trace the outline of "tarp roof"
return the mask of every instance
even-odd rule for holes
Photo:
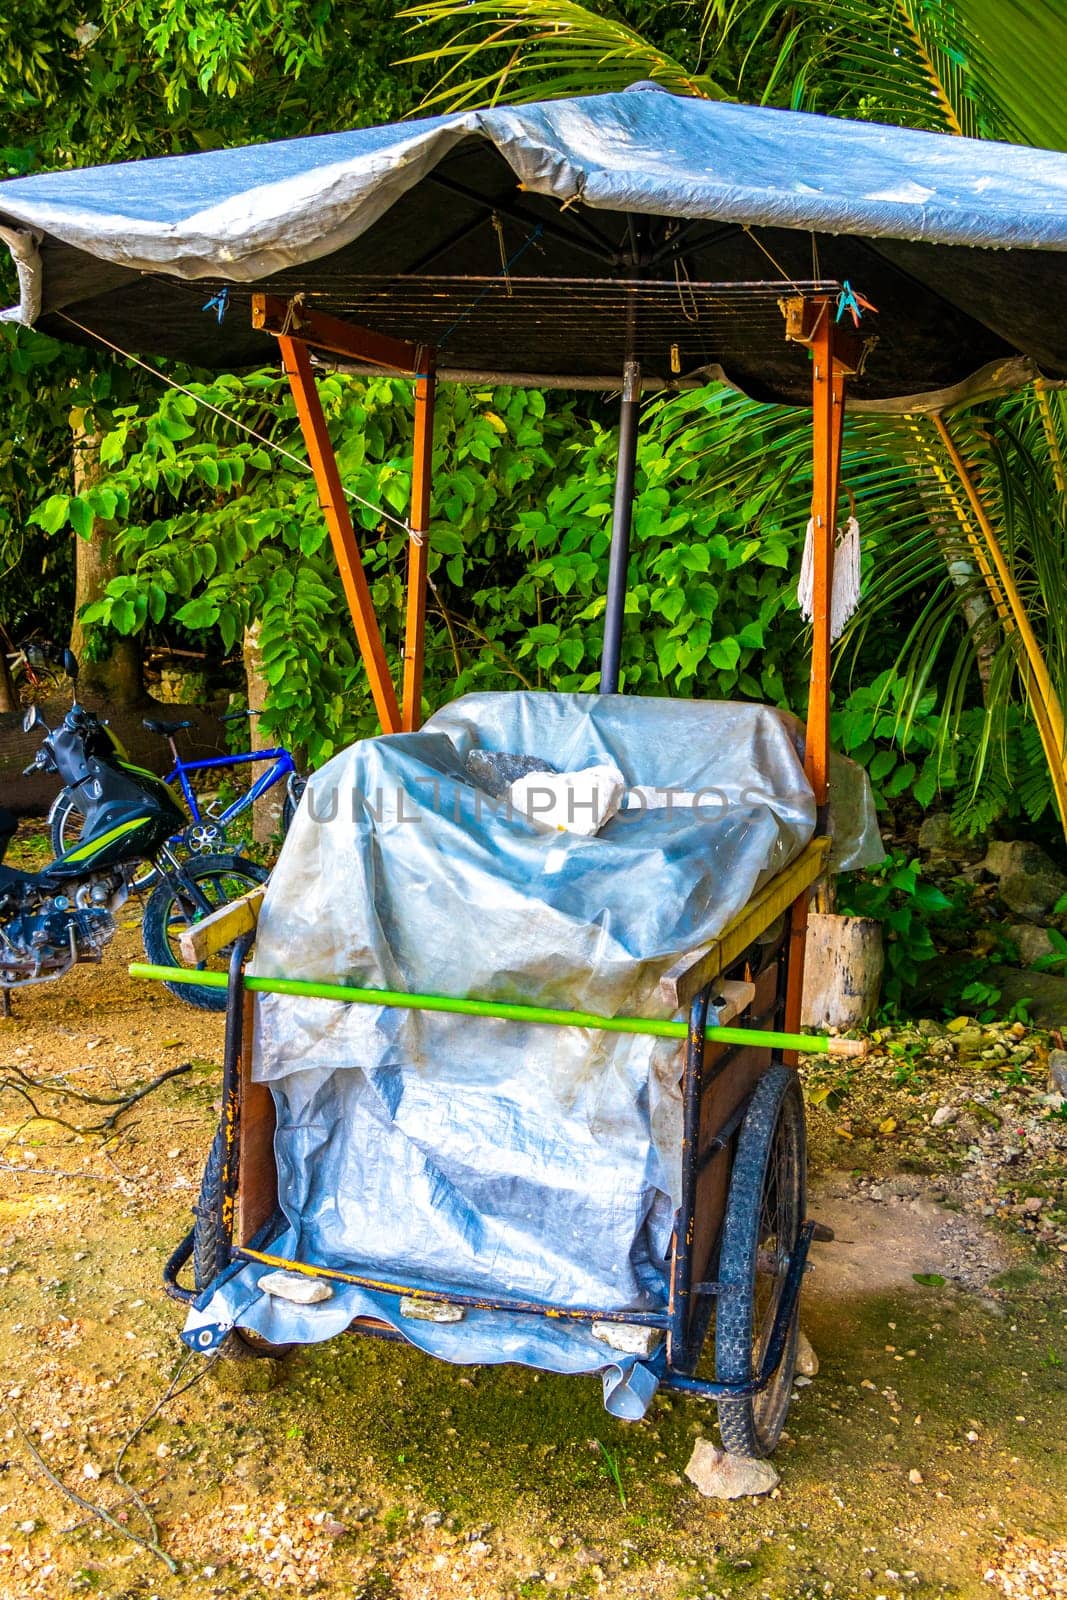
[[[338,134],[31,177],[0,184],[0,231],[20,266],[21,306],[7,314],[68,339],[84,337],[66,317],[124,348],[226,369],[270,361],[275,346],[249,325],[252,288],[307,295],[307,304],[411,340],[437,344],[444,375],[499,375],[615,387],[629,350],[641,359],[647,382],[692,382],[721,375],[757,397],[806,401],[809,381],[805,353],[784,341],[777,297],[850,283],[879,308],[867,321],[879,340],[852,391],[854,401],[882,408],[942,404],[1042,375],[1067,380],[1067,322],[1061,315],[1067,275],[1067,155],[770,109],[680,98],[646,85],[623,93],[461,113]]]

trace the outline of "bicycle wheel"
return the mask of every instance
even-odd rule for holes
[[[804,1104],[796,1074],[783,1066],[772,1066],[759,1082],[740,1130],[728,1193],[718,1275],[721,1285],[716,1308],[715,1355],[717,1380],[745,1384],[758,1374],[769,1343],[791,1257],[797,1245],[806,1212]],[[799,1325],[799,1305],[793,1317],[780,1366],[768,1386],[758,1395],[717,1401],[720,1431],[727,1452],[762,1458],[774,1451],[786,1419],[794,1376]]]
[[[165,878],[149,898],[142,922],[142,937],[147,958],[151,964],[176,968],[189,967],[181,955],[179,939],[184,930],[202,920],[208,913],[177,879]],[[212,910],[218,909],[250,891],[267,880],[268,870],[237,855],[210,855],[184,863],[183,871],[187,879],[191,879]],[[199,1009],[223,1011],[226,1005],[226,990],[169,982],[164,986],[182,1000]],[[195,970],[228,971],[229,946],[198,965]]]
[[[288,779],[286,796],[282,811],[282,833],[284,838],[288,831],[294,818],[308,781],[306,777],[293,772]]]

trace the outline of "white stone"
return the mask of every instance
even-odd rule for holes
[[[685,1474],[705,1497],[728,1499],[762,1495],[771,1491],[779,1484],[779,1474],[768,1461],[733,1455],[718,1449],[711,1441],[701,1438],[696,1441]]]
[[[798,1334],[796,1361],[796,1369],[797,1373],[808,1378],[813,1378],[818,1374],[819,1368],[818,1358],[805,1332],[801,1329]]]
[[[594,1320],[591,1331],[594,1338],[618,1351],[648,1359],[663,1340],[663,1330],[609,1321]]]
[[[328,1300],[333,1297],[333,1290],[325,1281],[302,1274],[276,1270],[267,1273],[259,1279],[258,1287],[262,1293],[296,1304],[309,1305]]]
[[[942,1105],[935,1111],[931,1119],[931,1127],[938,1128],[950,1124],[958,1120],[959,1113],[954,1107],[947,1105]]]
[[[437,1323],[458,1323],[465,1319],[465,1307],[450,1302],[431,1300],[416,1296],[404,1295],[400,1301],[400,1315],[409,1319]]]
[[[616,814],[626,789],[626,781],[620,770],[610,764],[600,764],[576,772],[562,773],[535,772],[516,779],[507,790],[510,807],[529,821],[541,826],[572,834],[592,836]]]

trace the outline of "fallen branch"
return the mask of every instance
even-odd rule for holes
[[[53,1487],[76,1505],[107,1525],[120,1535],[161,1560],[174,1576],[180,1572],[179,1564],[158,1544],[158,1531],[149,1513],[149,1519],[155,1534],[151,1539],[145,1539],[120,1523],[106,1508],[84,1497],[64,1483],[51,1469],[40,1454],[9,1402],[4,1401],[4,1406],[11,1417],[17,1431],[37,1467]]]
[[[0,1091],[9,1090],[22,1098],[31,1109],[34,1120],[51,1122],[78,1136],[110,1134],[121,1116],[134,1105],[168,1081],[192,1070],[193,1062],[186,1062],[169,1069],[145,1085],[127,1094],[102,1096],[75,1089],[62,1080],[35,1079],[17,1067],[8,1068],[6,1074],[0,1077]],[[41,1108],[34,1097],[35,1093],[67,1098],[84,1104],[114,1108],[100,1122],[79,1125]]]
[[[188,1391],[205,1376],[221,1355],[221,1348],[194,1375],[186,1384],[176,1387],[193,1356],[192,1350],[188,1353],[161,1399],[152,1408],[122,1444],[112,1468],[113,1479],[136,1503],[146,1521],[151,1539],[158,1543],[158,1528],[150,1510],[137,1490],[122,1477],[121,1468],[127,1452],[148,1425],[171,1400]]]

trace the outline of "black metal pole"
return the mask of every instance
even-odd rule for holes
[[[617,469],[615,489],[601,669],[600,693],[618,693],[633,502],[638,422],[641,386],[640,364],[633,359],[625,362],[620,414]]]

